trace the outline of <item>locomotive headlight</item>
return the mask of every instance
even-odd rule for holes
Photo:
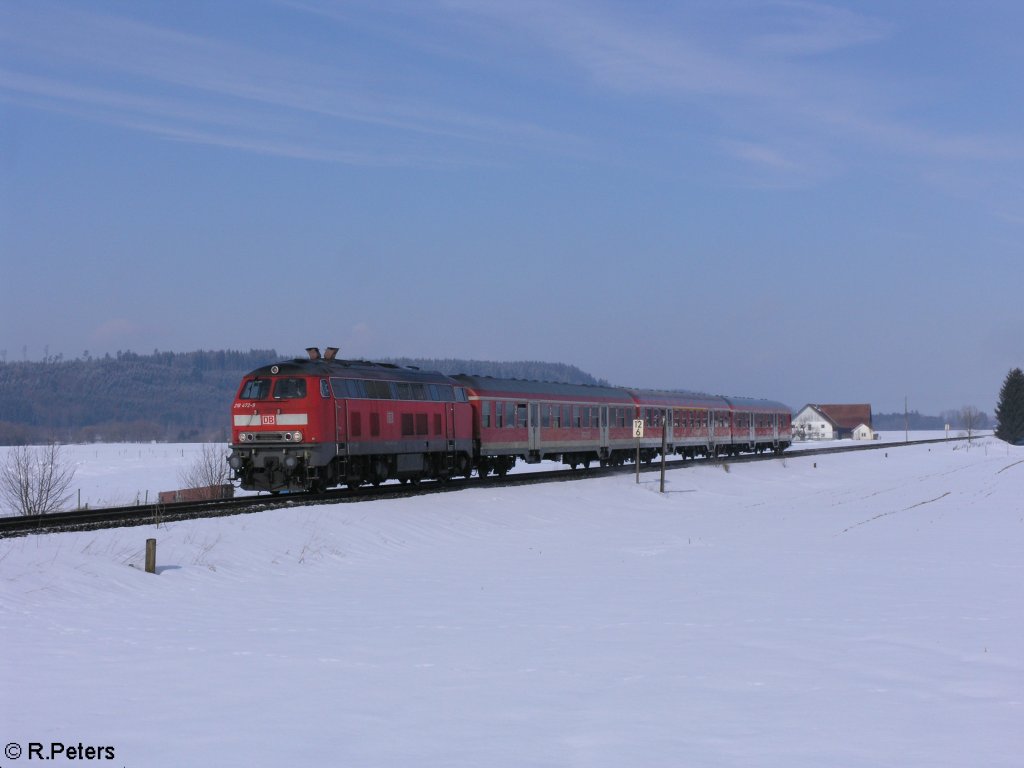
[[[300,431],[295,431],[293,439],[297,442],[301,442],[303,438],[302,432]]]
[[[243,466],[243,462],[242,458],[237,455],[232,454],[228,461],[230,467],[235,470],[239,470]]]

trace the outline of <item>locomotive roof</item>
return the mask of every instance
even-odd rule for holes
[[[555,398],[596,399],[617,401],[631,403],[628,393],[624,389],[595,385],[573,384],[517,379],[508,379],[462,374],[452,376],[457,382],[481,395],[510,396],[521,394],[547,396]]]
[[[313,360],[299,358],[280,362],[258,368],[250,372],[248,376],[260,377],[279,375],[333,377],[360,379],[422,382],[427,383],[442,383],[450,385],[458,385],[451,378],[435,371],[423,371],[417,368],[399,366],[392,364],[358,360],[331,360],[323,359]]]

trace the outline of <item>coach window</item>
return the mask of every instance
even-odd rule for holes
[[[330,398],[331,394],[329,386],[327,379],[320,379],[320,392],[322,398]]]
[[[491,424],[490,405],[490,401],[481,401],[481,410],[482,426],[485,428],[490,428]]]
[[[514,402],[505,402],[505,428],[514,428],[516,424],[516,417],[515,412],[516,406]]]
[[[516,404],[516,424],[517,428],[526,428],[527,424],[527,405],[523,403]]]
[[[270,393],[270,381],[266,379],[253,379],[246,382],[239,399],[248,400],[259,400],[266,399]]]
[[[550,428],[551,424],[551,406],[548,404],[543,404],[540,406],[541,414],[541,426],[544,428]]]

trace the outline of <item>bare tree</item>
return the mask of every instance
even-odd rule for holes
[[[65,464],[60,445],[52,442],[43,447],[17,446],[10,448],[6,458],[0,467],[0,498],[17,514],[26,515],[49,514],[63,509],[71,496],[69,490],[75,474],[75,468]]]
[[[973,437],[973,433],[981,427],[982,416],[981,412],[974,406],[967,405],[962,407],[959,412],[959,416],[961,427],[965,430],[969,440]]]
[[[196,489],[204,489],[209,488],[213,494],[213,489],[228,484],[230,477],[230,469],[227,463],[227,453],[223,446],[212,444],[204,444],[200,453],[191,464],[180,471],[178,476],[183,488]]]

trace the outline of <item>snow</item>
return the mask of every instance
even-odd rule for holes
[[[1024,750],[1024,562],[1024,450],[984,437],[969,449],[958,443],[675,469],[668,474],[668,494],[658,494],[657,473],[613,477],[516,488],[485,488],[388,501],[296,508],[170,525],[0,540],[0,630],[3,640],[0,717],[5,742],[115,746],[116,765],[533,766],[1018,766]],[[79,476],[92,499],[174,488],[184,446],[80,446]],[[144,542],[157,538],[159,576],[142,571]]]

